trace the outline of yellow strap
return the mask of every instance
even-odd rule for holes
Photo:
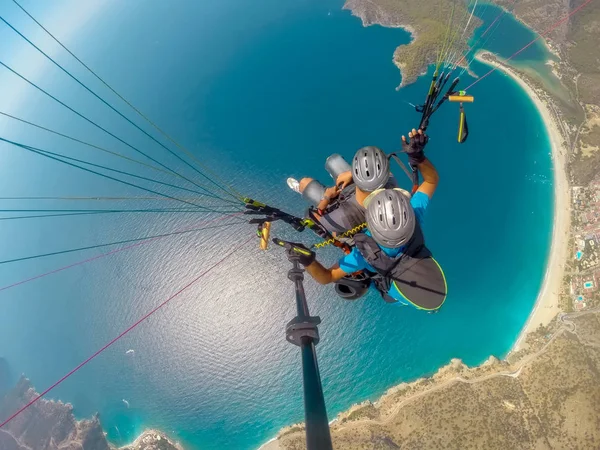
[[[458,138],[457,139],[460,144],[463,133],[464,127],[464,120],[465,115],[464,111],[461,110],[460,112],[459,123]]]

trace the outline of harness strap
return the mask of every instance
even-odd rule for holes
[[[376,273],[368,272],[384,301],[388,303],[397,303],[397,300],[392,297],[388,294],[393,284],[395,278],[399,277],[414,266],[423,258],[431,256],[431,252],[426,247],[424,241],[422,231],[418,223],[413,236],[410,241],[406,245],[402,254],[395,258],[388,256],[379,246],[373,238],[363,233],[356,235],[355,240],[357,247],[365,259],[376,271]]]

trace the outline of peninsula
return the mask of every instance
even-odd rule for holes
[[[414,82],[421,75],[426,72],[428,67],[436,62],[440,56],[440,51],[444,52],[447,59],[463,65],[461,54],[469,49],[467,44],[474,31],[482,22],[473,15],[469,21],[471,11],[467,9],[467,4],[463,2],[407,0],[400,1],[394,0],[347,0],[343,8],[351,11],[353,15],[361,18],[364,26],[377,24],[388,27],[403,28],[412,34],[412,41],[406,45],[399,46],[394,53],[393,60],[397,67],[401,70],[402,80],[400,87]],[[446,49],[440,49],[440,43],[446,42]],[[450,21],[450,17],[457,20]]]

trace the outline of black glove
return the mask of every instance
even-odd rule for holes
[[[315,253],[301,243],[293,243],[289,242],[290,246],[286,250],[289,260],[291,261],[295,259],[299,261],[303,266],[308,266],[314,262],[316,257]]]
[[[410,141],[408,143],[404,135],[402,138],[402,146],[403,150],[407,155],[411,166],[416,166],[421,163],[425,160],[424,149],[429,139],[429,138],[420,128],[417,132],[414,128],[409,134]]]

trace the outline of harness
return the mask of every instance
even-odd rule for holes
[[[323,212],[323,214],[329,213],[337,209],[343,204],[347,203],[354,195],[355,190],[355,186],[353,182],[348,185],[340,192],[338,196],[330,201],[328,205]]]
[[[396,303],[398,302],[387,293],[394,287],[405,299],[419,309],[434,311],[442,305],[446,296],[446,285],[443,273],[425,243],[424,236],[420,225],[417,220],[414,233],[411,239],[406,245],[402,253],[396,257],[390,257],[383,251],[372,237],[362,233],[355,236],[355,245],[367,262],[375,269],[375,273],[368,271],[375,286],[386,303]]]
[[[334,202],[316,217],[316,210],[309,208],[308,216],[331,235],[336,235],[338,240],[351,246],[354,245],[353,236],[354,233],[349,233],[349,230],[353,230],[365,222],[365,209],[361,206],[357,202],[353,187],[347,187]]]

